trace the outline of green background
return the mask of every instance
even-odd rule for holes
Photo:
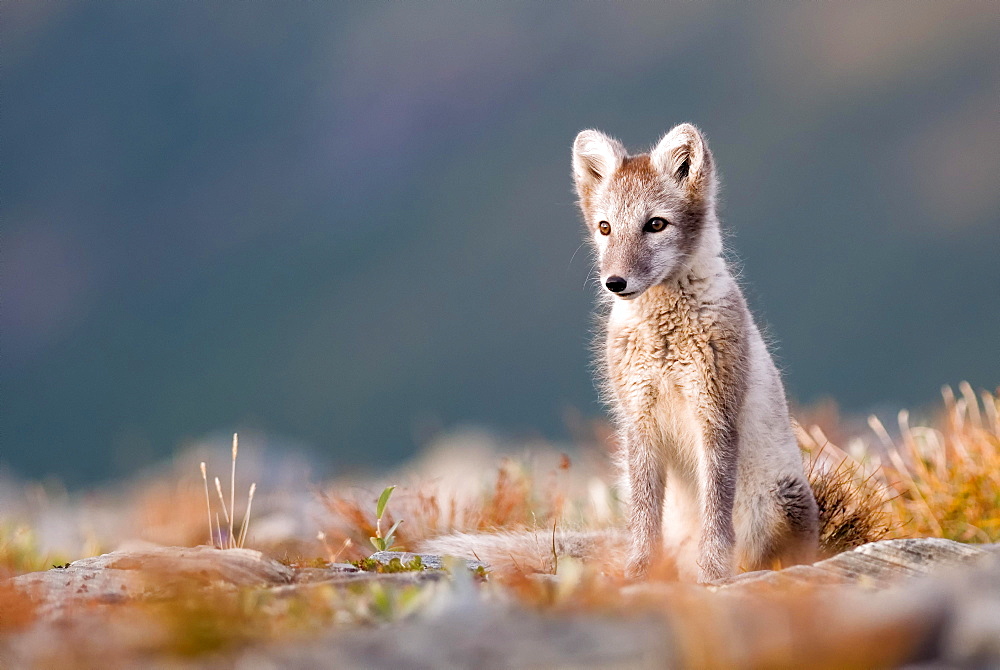
[[[793,398],[806,403],[831,395],[851,412],[932,403],[944,382],[994,387],[1000,379],[1000,12],[993,2],[709,3],[118,3],[4,2],[2,10],[2,419],[0,465],[24,477],[53,475],[75,485],[126,474],[206,435],[253,429],[282,445],[297,445],[331,467],[381,467],[411,455],[436,431],[471,424],[512,436],[567,437],[566,411],[601,415],[588,364],[594,287],[570,181],[569,148],[578,129],[598,127],[644,150],[675,123],[692,120],[706,132],[720,167],[726,240],[754,309],[772,337]]]

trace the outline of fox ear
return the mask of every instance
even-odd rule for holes
[[[675,127],[662,138],[650,155],[654,167],[661,174],[673,180],[685,190],[691,197],[711,197],[715,186],[715,180],[713,160],[706,141],[700,131],[693,124],[684,123]]]
[[[582,197],[589,194],[596,185],[615,172],[628,154],[620,142],[596,130],[587,129],[580,132],[576,137],[573,148],[573,165],[574,177],[578,194]]]

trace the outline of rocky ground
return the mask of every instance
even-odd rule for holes
[[[0,667],[177,667],[308,668],[321,666],[409,668],[648,667],[1000,667],[1000,545],[967,545],[937,538],[873,542],[810,566],[744,574],[727,583],[699,586],[662,582],[628,584],[590,572],[584,564],[561,561],[559,573],[501,580],[488,574],[488,566],[427,556],[380,551],[364,570],[349,564],[284,565],[253,550],[151,547],[111,553],[11,579],[0,587]]]

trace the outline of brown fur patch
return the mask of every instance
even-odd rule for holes
[[[641,155],[628,156],[623,162],[616,173],[614,178],[631,178],[643,180],[660,180],[659,176],[653,167],[649,154],[639,154]]]

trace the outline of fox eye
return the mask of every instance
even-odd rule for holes
[[[655,217],[648,220],[642,229],[646,232],[661,232],[669,225],[667,221],[660,217]]]
[[[598,225],[599,232],[603,235],[608,236],[611,232],[611,226],[609,222],[605,221],[601,221]]]

